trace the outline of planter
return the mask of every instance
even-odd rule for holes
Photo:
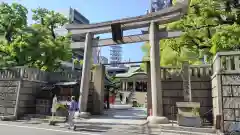
[[[201,118],[198,116],[190,116],[192,117],[185,116],[178,114],[177,119],[179,127],[180,126],[195,127],[199,127],[197,128],[201,127]]]
[[[51,120],[50,122],[49,120],[49,125],[55,126],[57,122],[53,120]]]
[[[132,103],[132,107],[138,107],[138,105],[137,101],[133,101]]]
[[[200,108],[200,103],[192,102],[177,102],[176,104],[178,108],[178,112],[177,117],[178,124],[179,126],[196,127],[201,127],[201,120],[199,112]]]
[[[68,112],[67,109],[60,108],[58,109],[57,110],[55,114],[56,114],[56,116],[64,117],[68,116]]]

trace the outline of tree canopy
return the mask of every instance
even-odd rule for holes
[[[221,51],[238,50],[240,47],[240,12],[238,0],[191,0],[189,9],[188,14],[178,21],[171,23],[166,25],[167,30],[180,30],[184,33],[180,37],[176,38],[168,39],[164,39],[160,41],[161,49],[160,48],[161,56],[161,66],[171,65],[175,66],[180,64],[186,60],[193,64],[197,64],[202,63],[201,60],[205,54],[210,62],[212,58],[217,52]],[[149,43],[145,43],[142,47],[142,49],[145,54],[144,58],[145,60],[149,58],[149,53],[150,47]]]
[[[65,61],[71,59],[72,53],[70,47],[70,40],[69,35],[62,36],[55,34],[54,29],[67,23],[67,20],[62,14],[42,8],[33,9],[32,12],[33,12],[32,19],[36,23],[29,25],[27,23],[27,16],[28,12],[27,8],[17,3],[10,4],[4,3],[0,3],[0,35],[3,35],[0,39],[0,68],[6,68],[16,66],[24,66],[36,68],[47,71],[53,71],[58,70],[61,64],[61,61]]]

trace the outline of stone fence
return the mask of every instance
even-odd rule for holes
[[[163,110],[164,116],[168,117],[170,119],[176,119],[177,110],[176,106],[176,102],[183,102],[184,100],[184,84],[183,77],[184,73],[182,69],[181,68],[171,67],[162,67],[160,68],[161,74],[161,80],[163,92]],[[194,102],[200,102],[201,104],[200,114],[202,115],[212,110],[212,103],[211,82],[211,78],[212,70],[211,65],[205,65],[190,65],[189,70],[191,80],[192,100]],[[148,94],[147,92],[148,98],[147,96],[148,104],[148,109],[152,108],[151,107],[151,90],[150,86],[151,82],[150,75],[150,67],[149,62],[147,67],[148,83]]]
[[[81,72],[45,72],[37,69],[27,68],[13,68],[6,70],[1,70],[0,73],[0,116],[12,116],[16,117],[21,116],[25,114],[36,114],[36,99],[37,95],[41,90],[41,86],[49,82],[65,82],[76,81],[80,82],[81,76]],[[105,68],[101,65],[97,65],[95,70],[91,72],[90,79],[90,86],[88,100],[88,111],[93,114],[99,114],[103,112],[104,92],[104,88]]]
[[[164,115],[170,119],[176,119],[177,110],[176,106],[176,102],[183,102],[184,100],[184,88],[183,75],[185,74],[181,69],[168,67],[160,67],[163,93],[163,104],[164,112],[163,110]],[[192,101],[195,102],[200,102],[201,105],[200,114],[203,115],[212,109],[211,78],[211,65],[203,65],[193,66],[193,65],[189,67],[189,72],[191,80],[191,91]]]
[[[212,69],[210,64],[207,64],[203,65],[190,65],[189,73],[191,76],[192,77],[196,78],[210,76],[212,75]],[[160,68],[161,74],[161,80],[178,80],[182,78],[181,76],[183,73],[182,69],[181,68],[171,67],[162,67]]]
[[[213,107],[213,113],[215,117],[214,118],[218,115],[222,115],[222,119],[221,128],[226,132],[233,130],[240,126],[240,52],[221,52],[216,54],[216,56],[213,61],[213,68],[212,85]]]
[[[20,68],[13,68],[5,70],[0,70],[0,79],[3,80],[21,79],[32,81],[43,81],[41,82],[52,81],[56,82],[59,81],[73,81],[80,80],[81,74],[81,72],[75,72],[71,71],[65,72],[67,71],[61,72],[48,72],[42,71],[38,69],[30,68],[24,68],[18,67]]]
[[[48,82],[72,81],[80,81],[81,77],[81,72],[46,72],[36,69],[21,67],[16,67],[18,68],[13,68],[5,70],[1,70],[0,73],[0,116],[20,116],[24,114],[34,114],[36,109],[35,107],[35,103],[36,95],[41,90],[41,86]]]

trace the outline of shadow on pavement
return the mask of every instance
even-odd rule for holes
[[[147,115],[146,115],[144,110],[137,109],[131,108],[129,109],[110,109],[105,111],[103,115],[99,116],[100,115],[96,116],[98,115],[94,116],[93,114],[92,118],[103,119],[110,119],[108,118],[115,119],[135,119],[133,120],[146,119],[147,117]]]
[[[130,125],[124,124],[120,124],[102,123],[94,123],[82,122],[79,124],[76,123],[76,131],[80,131],[95,132],[105,132],[114,131],[118,133],[126,133],[141,134],[145,134],[150,135],[151,131],[147,124],[148,123],[140,124],[128,124]]]
[[[111,129],[113,128],[105,126],[90,125],[76,125],[76,131],[80,131],[95,132],[106,132]]]

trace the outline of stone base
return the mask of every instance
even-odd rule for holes
[[[1,115],[0,120],[5,121],[13,121],[17,120],[17,117],[13,115],[9,116],[2,116]]]
[[[169,122],[168,118],[167,118],[163,116],[150,116],[146,119],[148,120],[150,124],[168,124]]]
[[[196,116],[197,117],[186,117],[179,115],[178,116],[177,120],[178,118],[178,125],[180,126],[195,127],[200,128],[201,126],[201,118]]]
[[[88,112],[76,112],[74,117],[77,118],[89,118],[91,114]]]

